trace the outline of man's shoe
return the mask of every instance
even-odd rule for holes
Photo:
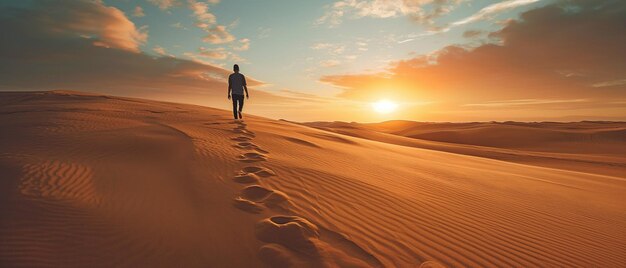
[[[242,119],[242,115],[240,110],[238,113],[239,119]]]

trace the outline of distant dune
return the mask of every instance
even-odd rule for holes
[[[243,114],[246,121],[233,121],[229,111],[190,105],[59,91],[55,92],[0,93],[0,263],[4,267],[421,267],[626,267],[626,179],[624,164],[624,124],[607,122],[557,123],[491,123],[435,124],[393,121],[379,124],[312,123],[308,126]]]
[[[626,174],[626,122],[616,122],[590,121],[563,123],[557,122],[483,122],[461,123],[432,123],[408,121],[387,121],[387,122],[368,124],[337,122],[312,122],[303,124],[312,127],[341,134],[394,144],[456,153],[548,167],[618,176]]]

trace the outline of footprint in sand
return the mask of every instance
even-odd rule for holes
[[[244,184],[253,183],[258,183],[262,177],[263,178],[272,176],[276,176],[274,172],[266,168],[250,166],[251,167],[246,167],[241,170],[233,179],[235,182]]]
[[[257,213],[263,209],[261,205],[274,210],[287,211],[289,203],[288,196],[281,192],[268,189],[258,185],[252,185],[245,188],[241,191],[241,196],[236,198],[234,204],[236,207],[248,212]]]
[[[244,123],[237,123],[237,127],[236,125],[232,130],[233,133],[236,133],[245,135],[253,137],[255,136],[255,133],[251,131],[247,130],[247,125]]]
[[[272,209],[276,209],[287,210],[290,201],[286,194],[279,191],[271,190],[258,185],[252,185],[243,189],[241,192],[242,197],[246,199],[259,203],[263,203],[267,207]]]
[[[257,152],[266,154],[270,152],[267,151],[262,149],[258,146],[250,142],[240,142],[235,145],[234,146],[234,147],[242,149],[251,150],[256,150]]]
[[[242,154],[238,157],[240,162],[251,162],[266,161],[267,159],[267,157],[265,155],[257,153],[249,152],[251,153],[246,153]]]
[[[244,142],[253,140],[252,139],[251,137],[241,136],[237,136],[239,137],[231,138],[231,140],[239,142]]]
[[[296,216],[274,216],[256,223],[255,232],[258,239],[264,242],[277,244],[298,252],[309,254],[316,254],[317,248],[312,239],[317,239],[320,235],[317,227],[306,219]],[[262,247],[260,253],[262,253],[263,249]]]
[[[252,213],[258,213],[262,211],[263,207],[259,204],[255,202],[239,197],[238,197],[234,199],[234,201],[233,205],[238,208],[245,211]]]
[[[243,184],[256,183],[258,183],[260,180],[259,176],[253,173],[248,173],[250,174],[243,174],[235,176],[233,179],[235,182]]]
[[[236,128],[231,131],[234,133],[239,134],[250,137],[254,137],[256,136],[254,132],[247,130],[244,128]]]
[[[264,219],[256,224],[255,233],[258,239],[269,244],[262,245],[258,252],[259,258],[268,264],[272,267],[382,267],[382,265],[378,260],[370,261],[369,263],[362,259],[347,254],[335,245],[322,240],[322,232],[316,225],[305,219],[297,216],[288,216],[280,215]],[[315,266],[310,264],[315,262]]]
[[[250,167],[244,167],[241,171],[250,174],[248,173],[253,173],[261,177],[266,177],[275,176],[276,174],[271,170],[266,168],[253,166],[248,166]]]

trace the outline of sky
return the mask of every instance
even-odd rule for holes
[[[229,109],[226,80],[234,64],[239,64],[250,85],[250,98],[245,105],[245,112],[273,118],[300,121],[345,121],[374,122],[397,119],[421,121],[543,121],[626,120],[626,1],[614,0],[585,1],[567,0],[341,0],[299,1],[287,0],[261,1],[239,0],[8,0],[0,3],[0,91],[71,90],[189,103]]]

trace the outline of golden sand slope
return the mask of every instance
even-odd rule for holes
[[[421,264],[455,266],[579,266],[618,267],[626,265],[626,180],[623,176],[608,176],[546,168],[396,145],[340,135],[285,122],[244,115],[246,122],[234,122],[227,111],[196,106],[66,92],[42,93],[0,93],[0,211],[0,266],[59,267],[286,267],[415,267]]]
[[[319,122],[301,123],[308,126],[345,135],[399,145],[442,151],[519,163],[613,176],[623,176],[626,172],[626,122],[572,122],[568,123],[546,122],[527,123],[517,122],[429,123],[409,121],[387,121],[387,122],[368,124],[337,122]]]

